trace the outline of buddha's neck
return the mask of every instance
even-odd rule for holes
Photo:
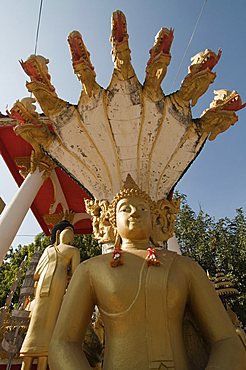
[[[70,239],[63,237],[65,238],[61,238],[59,242],[59,245],[70,245],[72,242],[71,238],[68,238]]]
[[[122,250],[132,250],[136,249],[147,250],[147,248],[149,248],[151,243],[150,242],[149,240],[132,240],[124,239],[122,240],[122,244],[121,246]]]

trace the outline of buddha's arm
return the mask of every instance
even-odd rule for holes
[[[190,287],[190,302],[191,308],[197,320],[198,324],[204,335],[211,345],[211,349],[209,359],[206,370],[245,370],[246,362],[246,353],[237,336],[234,328],[219,298],[216,293],[214,288],[204,272],[199,265],[192,261],[191,264],[189,273]]]
[[[47,247],[44,251],[39,260],[35,270],[34,277],[34,281],[38,281],[42,272],[44,268],[48,264],[49,258],[48,260],[48,255],[47,251],[49,247]]]
[[[90,321],[94,306],[92,289],[90,283],[89,273],[87,269],[87,263],[82,263],[76,270],[69,285],[67,292],[65,296],[49,348],[49,365],[51,370],[73,370],[77,369],[84,370],[91,369],[82,350],[82,344],[87,327]]]

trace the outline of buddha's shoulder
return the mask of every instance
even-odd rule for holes
[[[198,262],[194,260],[194,259],[187,256],[179,256],[179,257],[178,261],[179,265],[189,278],[192,280],[195,278],[196,280],[203,279],[208,279],[207,275],[205,271]]]
[[[78,267],[79,269],[84,270],[91,271],[95,271],[95,269],[101,269],[103,266],[110,265],[110,261],[112,260],[112,254],[104,254],[100,255],[90,258],[89,259],[82,262],[80,264]]]
[[[72,245],[63,243],[60,243],[57,247],[58,251],[68,251],[75,254],[80,254],[79,249],[76,247]]]
[[[175,252],[166,250],[162,250],[160,254],[161,254],[162,258],[168,259],[173,261],[172,262],[173,266],[184,271],[185,272],[189,273],[194,271],[195,270],[202,270],[201,266],[193,259],[187,256],[180,255]]]

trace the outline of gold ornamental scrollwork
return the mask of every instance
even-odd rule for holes
[[[44,153],[43,148],[47,149],[53,140],[54,136],[49,130],[47,125],[41,121],[39,115],[36,111],[35,103],[35,99],[31,98],[25,98],[20,101],[19,100],[13,105],[12,109],[8,113],[11,118],[17,121],[17,124],[14,129],[15,133],[21,137],[32,146],[33,150],[29,159],[21,157],[22,158],[16,158],[16,163],[18,167],[21,167],[20,174],[25,178],[29,172],[32,173],[37,169],[41,172],[43,172],[42,176],[44,180],[47,179],[52,171],[56,166],[52,160]]]
[[[34,151],[32,151],[31,156],[31,160],[30,173],[34,173],[37,169],[41,172],[42,172],[42,176],[43,180],[45,180],[50,177],[51,172],[55,169],[56,165],[45,153],[41,152],[41,151],[37,153]]]
[[[30,171],[31,164],[30,161],[30,157],[28,156],[24,156],[26,157],[17,157],[15,158],[15,162],[19,170],[20,175],[24,178],[26,178],[26,177]]]
[[[70,222],[71,223],[73,223],[75,212],[71,210],[63,210],[57,213],[47,214],[43,216],[44,220],[47,225],[51,225],[53,226],[63,220],[66,220]]]
[[[48,178],[56,166],[52,160],[44,153],[40,152],[39,151],[38,156],[35,151],[32,151],[31,156],[21,157],[17,157],[15,158],[15,162],[19,170],[20,175],[24,178],[30,173],[34,173],[34,171],[38,168],[40,172],[44,172],[43,173],[42,177],[44,180]]]

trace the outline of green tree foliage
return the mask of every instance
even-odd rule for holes
[[[6,298],[10,291],[12,285],[16,279],[16,275],[19,269],[21,263],[26,256],[27,258],[25,267],[23,270],[22,277],[24,277],[25,271],[32,254],[33,254],[35,247],[33,243],[25,247],[20,245],[14,250],[11,247],[7,254],[0,269],[0,307],[4,305]],[[21,283],[21,280],[16,291],[13,298],[13,303],[18,302],[19,291]]]
[[[5,303],[6,298],[10,291],[11,286],[16,279],[16,275],[20,265],[24,258],[26,257],[26,264],[23,269],[22,276],[24,278],[25,273],[33,253],[37,248],[42,252],[47,246],[51,244],[49,235],[48,237],[43,233],[39,233],[35,238],[35,242],[24,246],[20,245],[14,250],[12,247],[8,252],[0,269],[0,307],[2,307]],[[77,235],[74,240],[73,245],[79,248],[81,256],[81,262],[91,257],[101,254],[101,249],[97,242],[93,239],[92,235]],[[18,302],[19,292],[22,280],[21,278],[18,287],[15,293],[13,298],[12,305],[14,305]]]
[[[73,245],[78,247],[80,249],[81,261],[83,261],[90,258],[101,254],[101,248],[97,241],[95,240],[91,234],[87,234],[83,235],[77,235],[74,240]]]
[[[237,298],[231,301],[233,310],[235,311],[244,325],[246,325],[246,314],[245,310],[246,304],[246,273],[245,269],[246,263],[246,218],[242,209],[237,209],[235,218],[231,219],[225,217],[217,221],[202,210],[197,214],[193,211],[187,203],[185,195],[182,199],[181,211],[177,219],[176,228],[176,234],[181,250],[182,254],[190,256],[194,259],[213,277],[218,269],[227,274],[238,290],[240,294]]]

